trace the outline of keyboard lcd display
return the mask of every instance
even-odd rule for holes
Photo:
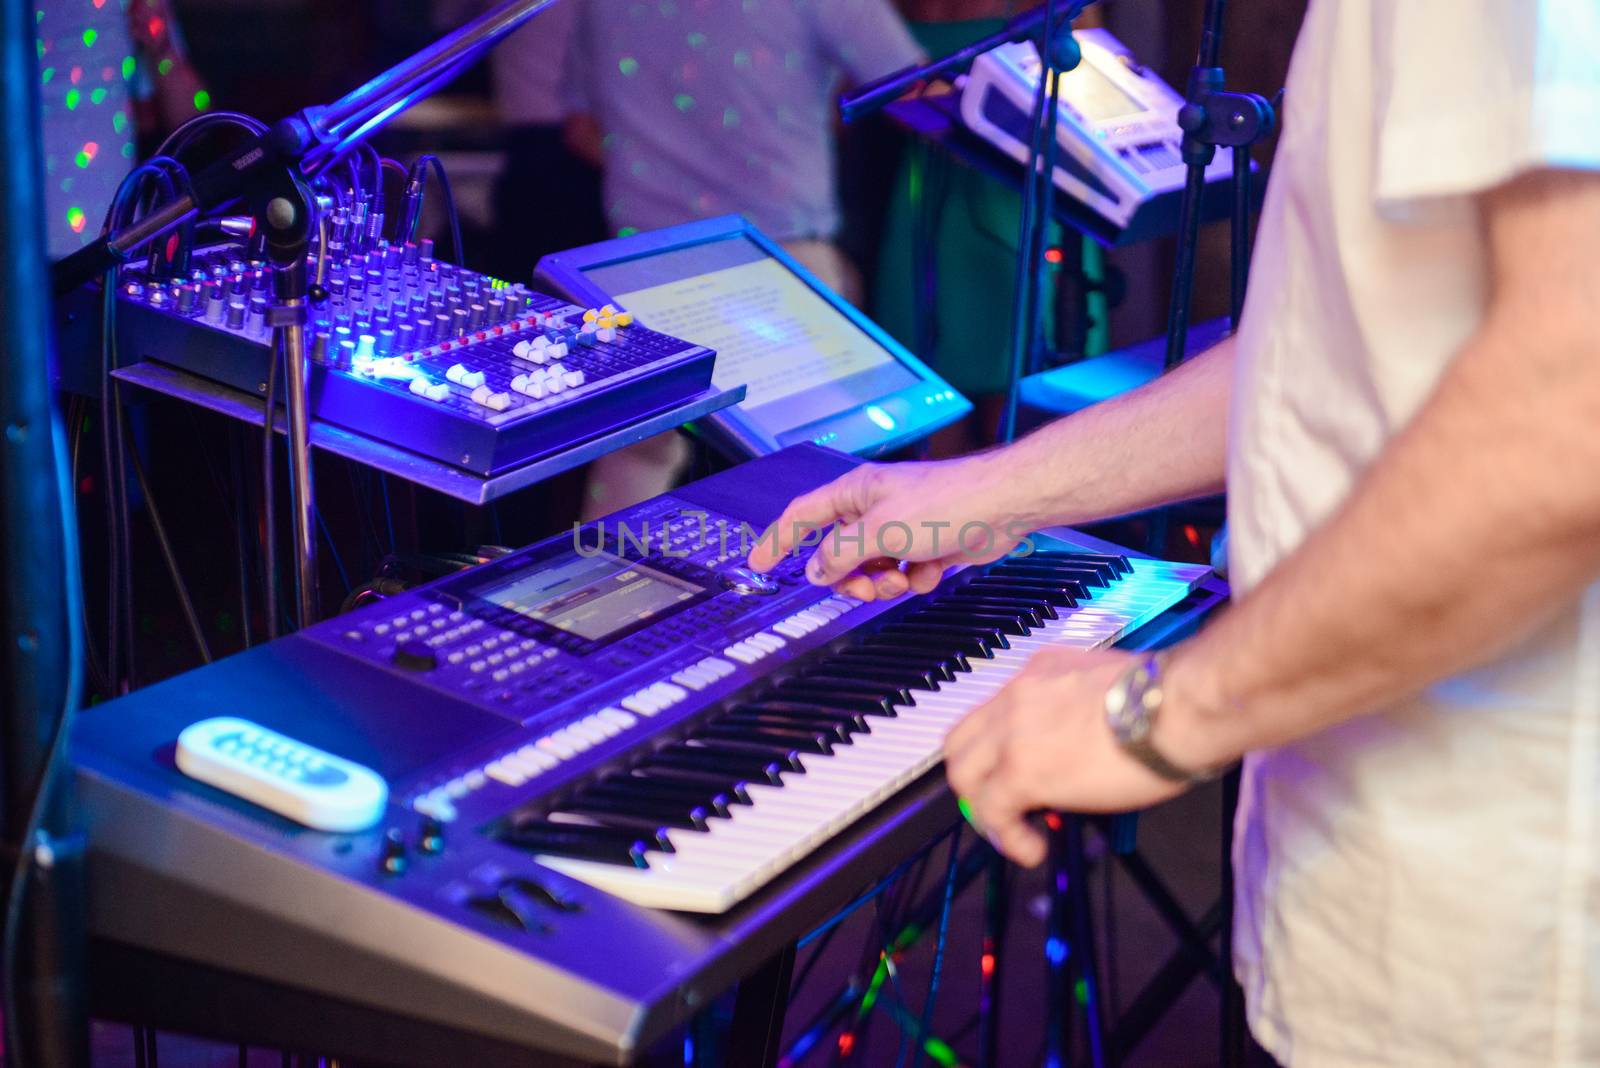
[[[572,552],[539,571],[478,594],[483,600],[560,631],[591,642],[602,641],[621,630],[671,612],[695,599],[703,590],[698,585],[638,563],[603,554],[587,556]]]

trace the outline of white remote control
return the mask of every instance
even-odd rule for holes
[[[387,801],[388,789],[384,779],[370,769],[309,746],[253,722],[234,717],[214,717],[193,724],[182,731],[177,742],[176,764],[185,774],[261,806],[312,829],[334,832],[364,831],[379,821]]]

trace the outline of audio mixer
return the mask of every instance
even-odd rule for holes
[[[620,1064],[716,990],[816,921],[936,834],[934,800],[899,809],[905,796],[931,798],[945,732],[1044,648],[1097,648],[1218,604],[1207,568],[1132,557],[1070,531],[1035,536],[1029,553],[953,574],[933,595],[867,604],[806,583],[799,556],[760,576],[744,567],[749,530],[759,534],[791,498],[850,468],[852,458],[804,444],[743,465],[613,516],[84,712],[72,740],[97,875],[90,919],[100,938],[533,1048]]]
[[[588,310],[435,258],[430,240],[400,244],[346,240],[346,225],[336,220],[322,270],[322,300],[313,300],[309,324],[311,412],[315,418],[488,477],[669,409],[710,388],[714,352],[651,330],[610,306]],[[124,267],[119,283],[118,338],[122,361],[154,360],[257,395],[265,394],[272,336],[269,324],[273,268],[245,256],[243,246],[225,245],[198,250],[175,278],[171,268]]]

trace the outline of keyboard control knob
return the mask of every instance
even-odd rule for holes
[[[741,596],[768,596],[777,593],[779,589],[778,583],[771,578],[743,567],[737,567],[723,573],[720,578],[723,586]]]
[[[421,822],[418,843],[419,848],[422,853],[435,856],[444,850],[444,827],[442,822],[434,816],[424,816]]]
[[[413,671],[431,671],[438,666],[436,656],[432,648],[423,642],[415,641],[407,641],[399,644],[396,648],[392,661],[396,666]]]
[[[382,872],[389,875],[401,875],[408,869],[409,857],[402,833],[396,827],[386,831],[379,859],[379,867]]]

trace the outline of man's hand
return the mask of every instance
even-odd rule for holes
[[[807,568],[808,579],[866,600],[898,597],[909,589],[922,594],[932,590],[951,566],[994,561],[1014,549],[1030,529],[1007,507],[1008,480],[994,469],[990,457],[1002,454],[984,454],[953,461],[860,466],[829,484],[795,499],[750,553],[749,566],[765,573],[786,554],[808,544],[818,546]]]
[[[1050,650],[1037,653],[1021,674],[949,732],[945,744],[946,773],[953,790],[968,803],[970,817],[1000,851],[1019,864],[1034,866],[1046,859],[1047,843],[1025,820],[1030,813],[1046,808],[1082,812],[1115,812],[1142,808],[1177,795],[1183,788],[1154,774],[1121,750],[1104,718],[1104,697],[1111,684],[1135,661],[1132,654],[1111,651],[1090,653]]]

